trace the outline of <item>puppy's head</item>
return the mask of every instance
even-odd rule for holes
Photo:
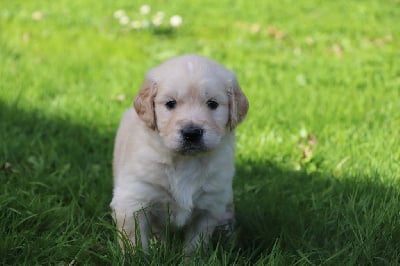
[[[194,55],[187,55],[171,59],[151,70],[147,73],[145,81],[134,102],[135,109],[141,119],[151,128],[158,131],[166,146],[173,151],[184,154],[190,154],[215,148],[220,142],[226,133],[233,130],[244,118],[248,109],[248,102],[237,82],[234,74],[217,63],[206,58]]]

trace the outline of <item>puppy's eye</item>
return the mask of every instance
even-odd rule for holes
[[[207,103],[208,108],[212,110],[213,110],[217,109],[219,105],[216,101],[212,100],[208,100]]]
[[[168,110],[171,110],[175,108],[177,103],[176,102],[175,100],[172,100],[167,102],[166,101],[165,105]]]

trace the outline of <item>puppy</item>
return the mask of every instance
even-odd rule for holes
[[[189,256],[201,242],[206,243],[221,220],[232,217],[232,180],[234,172],[235,127],[245,118],[248,108],[248,101],[241,89],[233,73],[217,63],[207,58],[195,55],[185,55],[168,60],[148,72],[143,85],[134,101],[134,108],[127,111],[122,118],[115,142],[113,165],[114,184],[113,197],[111,205],[118,230],[125,235],[133,247],[141,245],[145,252],[148,248],[148,241],[151,236],[162,234],[167,224],[173,229],[183,228],[185,232],[184,253]],[[127,244],[120,237],[119,241],[122,248]]]

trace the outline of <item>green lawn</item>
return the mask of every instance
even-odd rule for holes
[[[206,255],[197,255],[185,263],[201,265],[320,265],[400,265],[400,2],[396,0],[281,1],[265,0],[178,1],[148,0],[153,15],[159,10],[165,12],[166,20],[175,13],[183,17],[183,24],[175,30],[165,26],[154,29],[131,30],[114,17],[115,10],[124,10],[131,19],[141,19],[138,9],[143,4],[136,1],[58,0],[2,0],[0,7],[0,265],[125,265],[134,264],[169,265],[183,263],[178,239],[166,247],[155,244],[148,257],[140,253],[123,255],[119,249],[109,207],[112,194],[111,160],[114,135],[123,111],[130,106],[147,70],[170,57],[186,53],[196,53],[210,57],[236,72],[240,83],[250,102],[250,110],[245,121],[237,130],[237,171],[234,186],[238,228],[233,238],[226,241],[214,240]]]

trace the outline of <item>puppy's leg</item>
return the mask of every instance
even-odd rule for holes
[[[110,206],[113,211],[114,217],[118,230],[123,234],[119,241],[121,248],[124,249],[126,244],[130,245],[134,247],[142,245],[142,249],[146,252],[148,251],[148,240],[150,236],[152,223],[153,223],[152,216],[150,215],[152,207],[150,203],[153,199],[154,195],[158,195],[154,187],[149,184],[142,182],[128,182],[126,183],[122,182],[114,187],[113,196]],[[128,243],[124,243],[124,236],[126,236]]]
[[[209,240],[212,235],[215,228],[219,221],[207,213],[202,213],[194,219],[189,227],[186,232],[185,237],[185,241],[184,252],[186,256],[191,256],[197,247],[201,244],[207,244]]]
[[[132,248],[134,248],[141,245],[143,251],[147,253],[148,251],[148,242],[150,230],[150,222],[144,210],[141,210],[131,214],[123,211],[121,212],[115,210],[115,214],[114,218],[118,229],[122,235],[118,239],[120,246],[123,250],[127,249],[126,244],[131,245]],[[128,241],[128,244],[124,239],[125,237]]]

